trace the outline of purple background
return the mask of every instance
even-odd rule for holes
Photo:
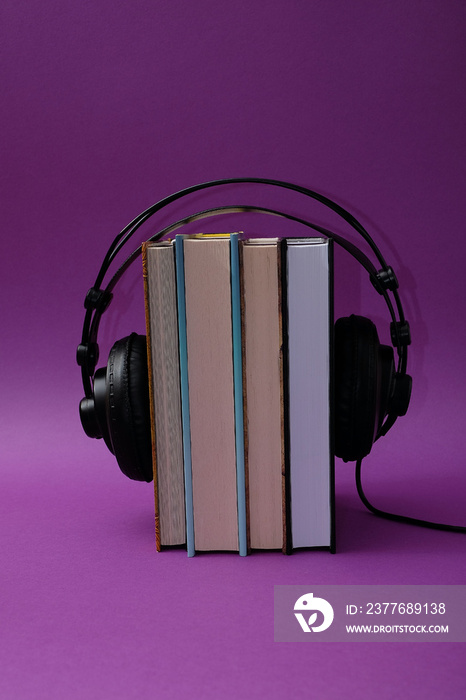
[[[289,645],[273,643],[273,584],[465,584],[465,537],[380,521],[364,510],[355,491],[352,466],[337,463],[337,555],[304,552],[287,559],[280,554],[200,556],[188,561],[184,552],[154,552],[152,486],[127,482],[102,444],[84,438],[76,414],[82,390],[74,356],[81,332],[83,299],[110,241],[130,219],[162,196],[204,179],[245,175],[284,178],[319,190],[349,207],[372,232],[398,274],[413,337],[410,366],[416,384],[409,414],[373,451],[366,464],[367,491],[377,505],[413,515],[466,524],[466,477],[464,469],[465,224],[465,4],[459,0],[395,0],[389,3],[360,0],[169,1],[134,0],[130,3],[3,0],[1,9],[2,93],[1,127],[2,229],[2,432],[1,453],[0,696],[6,698],[218,698],[465,697],[464,646],[439,644]],[[348,233],[332,214],[291,194],[233,191],[204,195],[171,209],[145,232],[207,205],[250,201],[280,206]],[[386,312],[360,269],[340,254],[337,258],[336,313],[369,313],[387,340]],[[133,330],[144,331],[140,269],[138,265],[122,284],[102,330],[102,358],[116,339]],[[270,230],[260,219],[251,222],[258,233]]]

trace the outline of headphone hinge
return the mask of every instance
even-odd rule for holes
[[[407,346],[411,344],[411,338],[410,329],[408,321],[400,321],[396,322],[392,322],[390,325],[390,329],[391,339],[393,346],[398,348]]]
[[[93,376],[99,357],[99,348],[97,343],[91,343],[82,344],[78,345],[76,357],[78,366],[85,368],[89,376]]]
[[[91,287],[88,291],[85,298],[84,305],[85,309],[88,310],[90,309],[100,311],[98,312],[102,314],[108,307],[113,297],[112,293],[107,291]]]
[[[392,268],[389,265],[386,269],[382,269],[377,272],[375,276],[370,277],[372,284],[379,294],[382,294],[386,291],[394,291],[399,288],[399,284],[397,278]]]

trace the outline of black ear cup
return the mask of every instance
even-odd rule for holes
[[[110,439],[107,422],[106,395],[106,369],[101,368],[95,372],[92,395],[82,399],[79,406],[79,412],[82,426],[87,436],[93,438],[99,439],[103,438],[109,450],[113,453],[113,448]]]
[[[115,455],[120,468],[125,475],[134,480],[150,482],[153,478],[150,415],[146,337],[134,333],[115,343],[110,352],[107,367],[98,369],[95,373],[92,396],[84,398],[80,404],[80,416],[85,433],[91,438],[103,438],[109,450]]]
[[[335,330],[335,454],[346,462],[361,459],[368,454],[387,413],[390,400],[393,390],[395,372],[393,351],[391,347],[380,345],[375,325],[368,318],[352,315],[336,321]]]
[[[148,377],[146,338],[135,333],[116,342],[110,351],[106,373],[106,402],[108,431],[111,444],[121,471],[127,476],[134,480],[150,482],[153,478]]]

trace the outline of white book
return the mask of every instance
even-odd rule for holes
[[[293,548],[310,547],[325,547],[333,549],[333,461],[331,418],[331,374],[333,319],[332,298],[332,244],[328,239],[315,238],[311,239],[286,239],[286,288],[288,351],[289,472],[292,543]]]

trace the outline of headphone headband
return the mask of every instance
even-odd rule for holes
[[[244,205],[236,205],[234,206],[224,206],[207,209],[183,218],[168,226],[152,236],[147,240],[154,242],[170,235],[181,228],[194,222],[223,214],[250,213],[266,214],[286,219],[308,227],[333,240],[344,249],[365,268],[374,287],[383,295],[393,322],[396,322],[395,312],[387,291],[379,282],[379,274],[372,262],[364,253],[353,244],[342,237],[326,228],[290,214],[264,207]],[[129,267],[142,254],[142,243],[124,262],[113,276],[103,291],[103,299],[110,300],[114,289],[118,282]],[[95,343],[99,323],[104,310],[108,309],[108,305],[98,304],[90,331],[90,337]]]
[[[244,184],[257,184],[291,190],[317,201],[336,213],[348,223],[368,244],[382,267],[378,272],[368,258],[355,246],[336,234],[300,218],[274,210],[258,207],[221,207],[204,211],[179,221],[153,236],[151,240],[157,240],[177,228],[193,221],[218,213],[257,212],[273,214],[292,220],[312,228],[331,238],[353,255],[368,271],[372,282],[377,291],[384,296],[392,319],[391,328],[392,341],[398,352],[398,372],[405,373],[407,365],[407,347],[410,343],[409,326],[406,321],[398,291],[398,283],[392,269],[386,262],[380,251],[369,234],[359,221],[349,212],[331,199],[313,190],[285,181],[261,178],[232,178],[205,182],[181,190],[159,201],[141,213],[117,235],[108,250],[94,284],[87,293],[84,305],[86,309],[81,342],[77,352],[77,363],[81,366],[83,385],[86,396],[92,395],[92,379],[98,360],[97,335],[101,317],[111,301],[113,288],[130,264],[139,256],[142,247],[138,247],[119,269],[105,289],[101,289],[105,277],[113,260],[142,224],[165,207],[178,200],[200,191],[225,185]],[[392,292],[398,312],[398,321],[387,291]]]
[[[202,183],[185,188],[159,201],[141,213],[120,232],[111,245],[105,257],[95,285],[98,289],[101,285],[105,274],[113,259],[140,226],[155,214],[172,203],[202,190],[220,187],[225,185],[244,184],[257,184],[291,190],[317,201],[336,213],[364,238],[373,251],[384,271],[389,269],[382,254],[365,228],[352,214],[340,205],[324,195],[308,188],[285,181],[263,178],[231,178],[229,179],[220,179]]]

